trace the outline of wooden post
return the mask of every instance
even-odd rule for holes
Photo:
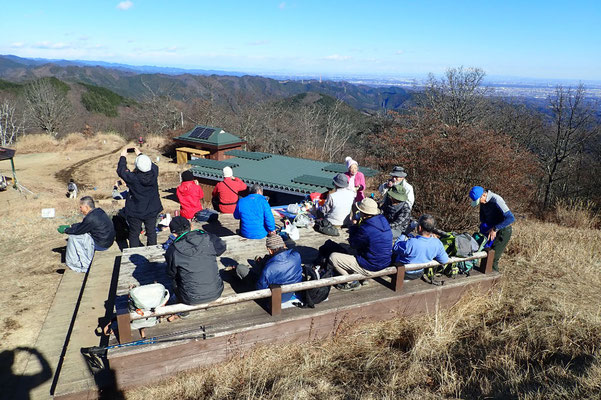
[[[404,279],[405,271],[405,266],[403,265],[396,265],[396,270],[397,268],[396,274],[392,275],[392,288],[395,292],[399,292],[402,288]]]
[[[281,313],[281,308],[282,292],[281,285],[273,284],[269,286],[271,293],[271,316],[279,316]]]
[[[130,313],[127,308],[121,308],[117,310],[117,323],[119,335],[118,339],[120,344],[127,343],[132,341],[131,324]]]
[[[492,268],[494,259],[495,251],[492,249],[487,249],[485,250],[487,254],[486,258],[482,259],[480,263],[480,272],[484,274],[488,274],[492,272],[493,270]]]

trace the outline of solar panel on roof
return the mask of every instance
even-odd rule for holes
[[[215,130],[215,129],[208,128],[202,127],[197,127],[190,133],[189,137],[191,138],[202,139],[208,139]]]

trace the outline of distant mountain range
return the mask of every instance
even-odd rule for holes
[[[134,99],[141,99],[151,91],[160,94],[167,94],[178,100],[204,99],[227,105],[236,111],[242,103],[270,101],[277,99],[283,99],[305,93],[321,93],[344,101],[351,106],[361,111],[370,112],[399,109],[411,96],[411,91],[398,87],[376,87],[339,81],[297,80],[280,80],[231,72],[212,70],[188,70],[146,66],[142,67],[101,62],[34,59],[22,58],[10,55],[0,55],[0,78],[12,82],[22,82],[42,77],[55,77],[66,82],[89,84],[109,89],[122,96]]]

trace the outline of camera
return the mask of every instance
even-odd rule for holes
[[[135,152],[135,148],[128,148],[127,151],[128,153],[132,153]]]

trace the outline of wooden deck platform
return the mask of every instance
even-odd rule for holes
[[[358,291],[343,293],[332,288],[329,300],[311,309],[290,308],[282,310],[282,315],[275,317],[270,315],[265,308],[265,303],[252,301],[191,312],[189,317],[171,322],[163,322],[146,329],[146,337],[170,335],[168,342],[109,350],[108,359],[118,386],[125,387],[150,383],[179,371],[220,362],[240,355],[258,344],[308,341],[333,335],[344,325],[386,319],[431,311],[439,307],[452,305],[468,290],[488,291],[499,278],[498,274],[482,274],[475,271],[469,278],[461,277],[440,287],[433,286],[421,281],[406,282],[400,294],[391,290],[390,278],[386,277],[372,280]],[[117,289],[116,306],[122,308],[127,300],[127,292],[131,284],[147,284],[159,281],[169,288],[170,282],[166,274],[162,248],[158,247],[124,250]],[[250,263],[253,258],[266,252],[264,240],[251,240],[242,238],[233,234],[238,223],[229,216],[220,216],[223,225],[219,227],[204,226],[205,229],[219,233],[227,243],[228,248],[219,261],[220,270],[225,286],[222,297],[250,289],[240,285],[233,273],[223,270],[234,261],[241,263]],[[304,263],[312,262],[317,257],[317,249],[329,238],[345,243],[347,237],[346,233],[336,238],[328,237],[308,229],[302,229],[300,239],[295,243],[288,243],[299,251]],[[133,331],[133,340],[141,339],[138,332]],[[205,329],[207,337],[203,339],[201,327]],[[117,344],[117,339],[113,337],[110,344]]]
[[[116,248],[98,254],[88,276],[66,273],[41,333],[39,343],[49,349],[47,353],[55,378],[31,394],[32,398],[50,398],[50,388],[55,399],[98,398],[99,389],[108,385],[109,390],[118,390],[136,385],[149,384],[179,371],[224,361],[233,357],[238,357],[255,346],[270,343],[304,342],[335,335],[343,326],[426,312],[454,304],[468,290],[488,291],[500,277],[499,273],[483,274],[476,272],[469,278],[459,278],[440,287],[433,286],[421,281],[406,282],[400,292],[391,291],[389,277],[375,279],[358,291],[345,293],[332,289],[329,300],[317,305],[315,309],[288,308],[276,317],[270,315],[261,302],[252,301],[191,312],[189,317],[169,323],[165,321],[146,329],[146,337],[170,335],[168,342],[109,350],[104,368],[92,367],[89,359],[81,355],[81,348],[117,343],[116,337],[108,339],[97,336],[93,329],[106,318],[106,314],[126,301],[129,285],[161,282],[169,287],[162,250],[158,245],[119,252]],[[226,272],[223,268],[233,262],[248,263],[256,256],[266,254],[265,241],[244,239],[235,234],[239,222],[228,215],[220,215],[220,224],[206,224],[195,226],[217,234],[227,243],[228,249],[219,260],[220,271],[225,283],[224,296],[248,290],[237,281],[231,272]],[[324,236],[309,229],[300,229],[301,238],[295,243],[287,243],[299,251],[305,263],[313,261],[317,255],[317,249],[328,239],[346,243],[347,232],[336,238]],[[159,244],[166,239],[167,233],[159,233]],[[134,331],[134,340],[139,339],[138,331]],[[203,326],[207,336],[202,338]]]

